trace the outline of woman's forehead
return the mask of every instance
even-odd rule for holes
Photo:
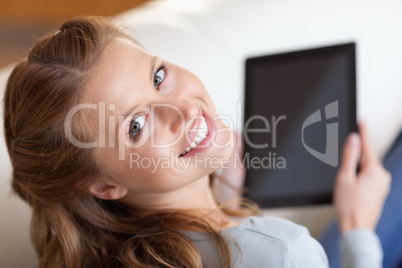
[[[130,110],[130,107],[144,103],[149,96],[149,87],[154,85],[150,79],[150,73],[154,68],[156,57],[150,54],[133,42],[126,39],[120,38],[109,45],[106,49],[98,65],[94,67],[82,97],[80,103],[90,104],[95,109],[87,109],[86,114],[90,128],[96,131],[100,126],[98,121],[101,115],[106,118],[110,116],[122,116]]]
[[[152,63],[154,56],[148,53],[142,48],[130,40],[119,38],[106,48],[101,60],[97,66],[95,66],[90,79],[86,90],[84,100],[92,102],[105,101],[109,101],[113,102],[115,98],[120,99],[120,96],[124,95],[131,90],[135,88],[138,92],[148,81],[149,73],[152,68]]]
[[[146,56],[151,57],[153,56],[142,47],[136,43],[126,38],[125,38],[118,37],[111,41],[111,42],[108,46],[107,45],[103,54],[103,59],[109,55],[109,59],[112,60],[116,57],[120,57],[122,58],[132,56]]]

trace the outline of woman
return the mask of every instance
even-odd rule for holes
[[[28,58],[17,65],[10,76],[4,97],[6,141],[13,166],[13,189],[33,207],[31,236],[42,267],[327,267],[327,259],[320,245],[311,237],[306,229],[284,220],[249,216],[258,213],[252,204],[233,209],[218,204],[212,189],[215,184],[214,173],[233,156],[233,134],[218,117],[212,101],[202,83],[191,73],[148,53],[130,37],[105,18],[79,18],[65,22],[57,33],[41,38],[29,52]],[[351,135],[345,147],[342,164],[337,180],[335,199],[342,230],[346,237],[359,236],[369,241],[367,247],[372,256],[370,260],[376,267],[381,265],[381,250],[373,233],[389,188],[390,176],[383,168],[370,145],[364,124],[361,128],[362,159],[360,174],[355,174],[360,152],[360,138],[355,134]],[[345,255],[346,260],[358,265],[358,253],[351,252],[352,256]]]

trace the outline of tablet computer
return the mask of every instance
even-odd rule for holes
[[[357,131],[356,116],[356,76],[355,43],[337,45],[251,58],[246,59],[245,74],[244,141],[244,151],[241,164],[246,167],[245,196],[264,208],[271,207],[319,204],[331,202],[336,173],[340,164],[342,148],[348,134],[353,131]]]

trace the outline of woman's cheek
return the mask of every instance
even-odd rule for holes
[[[213,143],[212,145],[218,149],[226,149],[233,148],[234,146],[234,136],[232,130],[228,127],[224,121],[219,119],[220,120],[216,120],[217,128],[216,132],[213,138]]]

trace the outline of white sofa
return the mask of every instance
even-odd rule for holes
[[[206,86],[215,102],[219,112],[233,118],[237,117],[236,102],[243,100],[244,61],[245,57],[341,43],[355,40],[358,45],[358,114],[368,122],[376,150],[382,156],[401,127],[402,119],[402,54],[402,31],[400,31],[402,23],[402,2],[397,0],[376,1],[372,0],[344,0],[332,1],[306,0],[302,1],[280,0],[165,0],[151,2],[139,8],[128,11],[118,16],[129,26],[135,29],[132,33],[148,50],[189,69],[199,76]],[[29,208],[10,192],[10,176],[11,166],[3,138],[0,142],[0,267],[36,267],[35,255],[29,241],[28,229],[30,218]],[[317,207],[293,208],[266,211],[267,214],[285,217],[308,226],[315,236],[319,234],[333,215],[332,206],[319,206]],[[0,70],[0,83],[1,95],[11,67]],[[239,120],[234,127],[241,127]]]

